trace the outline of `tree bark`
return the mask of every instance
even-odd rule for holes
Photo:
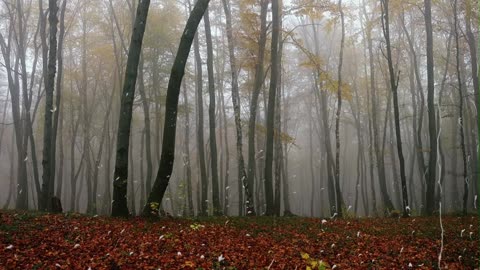
[[[211,160],[212,184],[212,190],[213,212],[214,215],[222,215],[222,210],[220,202],[219,189],[218,166],[217,145],[216,136],[215,109],[216,105],[215,96],[215,84],[213,64],[213,50],[211,32],[209,14],[208,8],[203,16],[204,22],[206,39],[207,51],[207,64],[208,80],[209,102],[208,112],[209,114],[209,134],[210,144]]]
[[[278,46],[280,28],[279,25],[279,5],[278,0],[272,0],[272,30],[271,53],[271,71],[270,86],[268,98],[267,117],[266,129],[267,127],[266,141],[265,168],[265,176],[264,180],[266,200],[266,211],[265,215],[269,216],[275,214],[274,203],[274,197],[272,185],[273,181],[272,169],[273,163],[273,153],[274,131],[274,127],[275,105],[279,71]]]
[[[138,71],[138,81],[139,79],[138,87],[141,99],[144,115],[145,138],[146,162],[146,194],[150,193],[152,184],[152,159],[151,144],[150,111],[150,107],[145,90],[144,77],[144,71],[143,73],[144,64],[143,53],[141,53]]]
[[[137,12],[129,48],[122,96],[121,100],[120,115],[118,125],[115,169],[114,171],[112,212],[112,216],[125,217],[129,216],[129,214],[126,197],[127,193],[128,161],[129,141],[132,115],[132,111],[137,77],[139,60],[142,46],[143,37],[145,30],[150,2],[150,0],[141,0],[138,4]]]
[[[460,66],[460,61],[464,61],[460,57],[460,46],[459,44],[460,34],[458,29],[459,27],[457,7],[457,0],[454,0],[453,8],[454,16],[454,27],[456,50],[456,64],[457,82],[459,106],[459,112],[458,125],[460,137],[460,147],[462,155],[463,167],[463,175],[464,189],[462,209],[463,214],[466,215],[467,213],[467,207],[469,187],[467,171],[467,162],[465,145],[464,116],[463,86],[461,73]]]
[[[241,118],[240,101],[238,81],[238,73],[234,48],[234,42],[232,25],[231,12],[229,4],[229,0],[222,0],[224,10],[226,19],[226,27],[228,47],[229,52],[230,68],[232,80],[232,84],[231,88],[232,94],[232,100],[234,112],[236,132],[236,145],[238,164],[238,180],[240,184],[239,186],[242,187],[242,183],[245,188],[247,215],[255,215],[253,204],[252,192],[253,186],[248,185],[247,176],[243,154],[243,142]],[[240,213],[243,211],[243,194],[240,188],[239,193],[239,201]]]
[[[264,69],[263,63],[264,63],[266,39],[267,33],[267,26],[266,19],[269,0],[261,0],[260,23],[260,34],[258,42],[258,52],[255,67],[255,71],[254,86],[251,98],[250,107],[250,111],[248,129],[248,158],[247,181],[249,187],[252,187],[252,191],[253,191],[255,175],[256,165],[255,155],[256,157],[255,148],[256,122],[258,103],[258,99],[263,85]],[[240,204],[241,209],[239,215],[243,215],[243,201]],[[252,197],[250,203],[256,205]],[[242,190],[238,191],[242,193]]]
[[[342,72],[344,47],[345,33],[344,13],[342,7],[342,0],[338,0],[338,6],[340,14],[341,26],[341,40],[339,57],[339,61],[337,77],[338,84],[337,93],[337,108],[335,122],[335,140],[336,144],[335,167],[335,184],[336,206],[336,212],[338,217],[342,217],[342,208],[344,205],[343,199],[340,188],[340,121],[342,105]]]
[[[161,159],[159,168],[156,179],[151,192],[148,197],[147,201],[142,213],[145,216],[155,215],[158,209],[155,209],[155,206],[160,204],[162,200],[170,179],[173,167],[175,148],[175,140],[177,116],[178,99],[182,80],[185,71],[185,67],[193,40],[199,23],[208,6],[209,0],[198,0],[195,5],[188,19],[182,35],[170,76],[167,92],[167,97],[164,129]]]
[[[53,196],[54,180],[55,173],[52,170],[55,157],[52,150],[53,122],[53,112],[55,112],[53,104],[53,99],[55,83],[57,48],[57,29],[58,19],[57,17],[58,7],[55,0],[49,0],[49,23],[50,27],[49,38],[49,44],[48,67],[47,74],[44,79],[45,85],[45,102],[44,135],[44,144],[42,166],[43,166],[42,187],[42,197],[40,206],[40,210],[45,211],[51,211],[52,209],[50,202]]]
[[[184,154],[184,165],[186,168],[186,177],[187,199],[187,209],[186,213],[190,216],[194,215],[193,201],[192,186],[192,179],[191,181],[192,176],[190,160],[191,160],[190,155],[190,118],[188,97],[186,85],[184,82],[184,89],[183,93],[184,99],[184,106],[186,109],[185,119],[184,148],[185,153]]]
[[[399,113],[398,94],[398,75],[396,75],[394,70],[393,63],[390,40],[389,4],[389,0],[382,0],[382,21],[383,31],[386,42],[387,56],[390,85],[393,96],[393,100],[396,138],[397,150],[400,166],[400,175],[402,187],[403,211],[403,216],[405,217],[409,216],[410,212],[406,182],[405,169],[400,125]],[[393,210],[393,205],[390,200],[390,210]]]
[[[199,45],[198,34],[196,34],[193,41],[194,45],[194,53],[196,68],[196,93],[197,119],[196,123],[197,133],[197,148],[199,159],[200,174],[201,190],[201,205],[199,205],[200,210],[199,215],[208,216],[208,182],[206,170],[204,134],[203,131],[204,127],[203,104],[203,92],[202,65],[202,61],[200,53]]]
[[[434,75],[433,41],[431,10],[431,0],[424,0],[425,8],[424,16],[425,20],[426,30],[427,70],[427,80],[428,82],[427,91],[428,124],[429,128],[430,155],[429,157],[427,178],[426,201],[426,214],[429,215],[433,214],[435,201],[435,186],[436,174],[437,152],[437,138],[435,109],[434,98],[434,90],[435,86]]]

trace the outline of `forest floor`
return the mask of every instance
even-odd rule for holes
[[[323,220],[310,218],[290,217],[275,218],[271,217],[242,218],[234,217],[199,218],[168,218],[152,221],[135,218],[127,220],[76,214],[50,214],[31,212],[0,211],[0,269],[311,269],[371,269],[428,269],[437,268],[439,252],[441,248],[441,229],[438,217],[430,217]],[[443,218],[444,237],[441,261],[442,269],[478,269],[480,255],[478,226],[479,218],[475,216],[462,217],[448,216]]]

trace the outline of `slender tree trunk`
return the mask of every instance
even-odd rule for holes
[[[393,96],[395,125],[396,136],[397,150],[400,166],[400,175],[402,187],[403,211],[403,216],[405,217],[409,216],[410,212],[406,182],[405,169],[400,125],[399,112],[398,96],[397,92],[398,88],[398,75],[396,75],[394,70],[392,56],[390,41],[389,2],[389,0],[382,0],[382,22],[383,30],[386,42],[388,67],[390,81],[390,85],[392,92]],[[393,206],[390,201],[392,208],[393,210]]]
[[[430,215],[434,212],[435,194],[436,167],[437,159],[437,138],[435,109],[434,98],[434,90],[435,86],[434,75],[434,67],[432,23],[431,12],[431,0],[424,0],[425,8],[424,18],[425,16],[426,31],[427,69],[428,86],[427,87],[427,100],[429,131],[430,153],[428,165],[426,199],[426,214]]]
[[[224,10],[226,19],[226,27],[228,47],[229,53],[230,67],[232,79],[232,100],[234,112],[236,132],[236,144],[238,164],[238,180],[240,189],[239,190],[239,213],[241,213],[243,209],[243,193],[241,187],[245,185],[246,203],[247,215],[254,215],[252,192],[253,186],[249,185],[245,168],[245,164],[243,155],[242,128],[241,119],[240,100],[238,82],[238,73],[234,48],[235,48],[232,26],[231,12],[229,2],[228,0],[222,0]]]
[[[264,69],[263,63],[264,63],[266,39],[267,33],[267,25],[266,21],[268,5],[269,0],[261,0],[260,23],[260,34],[258,42],[258,49],[257,60],[255,64],[255,71],[254,86],[251,98],[250,107],[250,112],[248,128],[248,159],[247,182],[249,187],[254,187],[255,172],[256,168],[255,159],[256,154],[255,151],[255,138],[256,120],[258,104],[258,99],[263,85]],[[241,207],[239,215],[243,215],[243,202],[240,202]],[[250,203],[255,205],[252,197]],[[242,193],[242,190],[238,191]]]
[[[272,185],[273,181],[272,171],[273,159],[274,126],[275,106],[279,69],[278,56],[278,45],[280,28],[279,25],[279,5],[278,0],[272,0],[272,30],[271,53],[271,71],[270,86],[268,98],[267,121],[266,129],[267,127],[266,142],[265,167],[265,176],[264,180],[266,199],[266,216],[275,215],[274,202],[274,197]]]
[[[213,215],[221,215],[222,211],[220,202],[219,189],[218,166],[217,146],[216,137],[215,108],[216,104],[215,97],[215,85],[213,63],[213,50],[211,32],[210,25],[209,12],[207,8],[204,15],[204,21],[206,38],[207,52],[207,63],[208,79],[209,101],[208,114],[209,112],[209,136],[210,144],[211,160],[212,184]]]
[[[437,124],[440,130],[440,125],[442,122],[441,117],[442,117],[441,113],[443,108],[443,100],[444,92],[446,88],[447,77],[450,64],[451,52],[451,41],[454,33],[450,33],[448,38],[447,45],[447,53],[444,72],[443,75],[438,100]],[[440,135],[438,138],[438,145],[439,155],[441,167],[440,173],[440,177],[439,181],[442,188],[444,187],[444,183],[446,172],[446,168],[445,157],[443,141]],[[437,193],[436,191],[437,196],[435,200],[437,205],[444,199],[444,191],[440,192],[440,187],[437,187]]]
[[[196,85],[197,119],[196,123],[197,135],[197,146],[199,158],[200,175],[201,189],[201,205],[199,205],[200,210],[198,215],[208,216],[208,182],[206,170],[205,154],[204,145],[205,147],[203,128],[204,130],[203,103],[203,92],[202,65],[202,61],[200,53],[199,45],[198,34],[194,38],[194,52],[196,68]]]
[[[224,215],[228,215],[228,209],[227,205],[229,204],[229,198],[228,194],[229,190],[230,168],[230,153],[228,135],[228,127],[226,109],[224,97],[224,92],[222,87],[220,93],[220,98],[222,110],[223,120],[224,135],[225,149],[225,172],[223,190],[223,198],[222,196],[223,204],[223,211]]]
[[[130,204],[130,215],[135,216],[136,216],[136,205],[135,182],[135,165],[133,157],[133,142],[134,134],[135,133],[131,132],[129,140],[130,140],[129,148],[129,176],[128,178],[130,182],[130,189],[128,189],[128,200]]]
[[[183,90],[184,102],[184,106],[186,109],[185,119],[184,148],[185,153],[184,156],[184,165],[186,168],[186,177],[187,199],[187,215],[190,216],[194,215],[193,201],[192,186],[192,176],[190,160],[191,160],[190,155],[190,118],[187,88],[185,83],[183,84],[184,88]]]
[[[338,6],[340,14],[342,32],[341,39],[339,61],[337,79],[338,77],[337,100],[337,108],[335,122],[335,140],[336,144],[335,167],[335,183],[336,205],[336,210],[338,217],[342,217],[342,208],[344,204],[343,199],[340,188],[340,121],[342,105],[342,72],[344,47],[345,31],[344,15],[342,7],[342,0],[338,0]]]
[[[52,165],[55,161],[52,149],[53,123],[53,113],[54,111],[53,100],[55,81],[57,49],[57,29],[58,19],[57,17],[58,7],[55,0],[49,0],[49,23],[50,27],[49,40],[49,44],[48,67],[47,74],[44,79],[45,85],[45,100],[46,104],[45,107],[44,130],[44,145],[42,165],[43,165],[42,188],[42,197],[40,206],[40,210],[45,211],[52,211],[52,206],[50,203],[50,199],[53,195],[54,179],[55,173],[51,170],[53,166]]]
[[[14,149],[15,141],[15,129],[12,133],[12,139],[10,149],[10,157],[11,163],[10,161],[9,177],[10,179],[7,199],[3,207],[3,209],[8,209],[11,199],[14,198],[15,194],[15,182],[14,169],[15,161],[14,163],[15,153]]]
[[[58,65],[58,73],[56,79],[55,87],[56,91],[55,104],[53,108],[53,117],[51,151],[51,158],[50,156],[51,164],[51,174],[54,175],[56,168],[56,149],[57,137],[59,126],[60,128],[60,152],[58,177],[57,186],[57,191],[54,195],[61,200],[61,193],[63,177],[63,145],[62,143],[63,137],[62,133],[63,125],[61,118],[61,113],[63,113],[61,99],[61,91],[63,76],[63,48],[65,33],[65,16],[66,6],[67,0],[63,0],[60,11],[59,30],[57,57]],[[51,185],[52,193],[53,197],[54,182],[56,181],[52,181]],[[56,177],[51,177],[54,179]]]
[[[146,194],[150,193],[152,184],[152,164],[151,139],[150,116],[150,107],[145,90],[144,78],[144,74],[143,70],[144,68],[144,64],[143,53],[141,53],[139,65],[138,70],[138,87],[141,98],[144,115],[145,137],[146,163],[146,169],[147,167],[146,176]]]
[[[112,212],[112,216],[127,217],[129,214],[126,197],[127,193],[128,164],[129,141],[132,115],[132,110],[135,93],[135,88],[142,45],[143,37],[145,30],[150,2],[150,0],[141,0],[138,4],[137,12],[134,25],[129,48],[122,96],[117,136],[116,158],[114,176]]]
[[[469,187],[467,171],[467,162],[465,145],[464,124],[464,114],[463,87],[461,72],[460,67],[460,61],[464,60],[460,58],[459,33],[458,26],[457,0],[454,0],[454,27],[456,50],[456,64],[457,82],[459,106],[459,111],[458,126],[460,133],[460,148],[462,153],[463,169],[464,190],[463,199],[463,204],[462,211],[465,216],[467,214],[468,190]]]
[[[159,169],[152,191],[149,195],[142,214],[146,216],[154,215],[158,209],[155,209],[155,206],[160,204],[162,200],[170,179],[173,167],[175,148],[176,125],[178,101],[181,83],[185,70],[186,63],[197,28],[208,6],[209,0],[198,0],[195,5],[187,21],[179,46],[172,69],[167,90],[167,97],[164,130],[161,159]]]
[[[316,189],[315,184],[315,177],[313,157],[313,153],[314,149],[312,136],[313,130],[312,125],[313,127],[313,122],[312,115],[310,111],[312,107],[310,102],[310,109],[308,113],[308,128],[309,136],[308,134],[309,146],[309,165],[310,169],[311,187],[311,198],[310,205],[311,211],[309,216],[314,217],[315,213],[314,211],[315,199],[315,193]]]

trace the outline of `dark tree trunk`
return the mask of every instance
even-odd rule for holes
[[[412,102],[414,102],[414,106],[413,110],[414,114],[414,122],[413,126],[414,136],[415,137],[414,142],[414,153],[417,157],[419,174],[421,190],[421,198],[422,203],[425,203],[425,198],[426,194],[425,187],[425,177],[427,169],[425,164],[424,151],[422,139],[423,131],[424,109],[425,101],[421,75],[420,74],[416,51],[414,46],[413,33],[414,25],[411,26],[412,30],[412,36],[407,30],[403,14],[402,14],[401,18],[402,26],[408,42],[411,58],[413,68],[412,72],[414,73],[417,86],[417,92],[420,96],[420,104],[418,105],[416,101],[416,95],[414,91],[414,83],[412,80],[410,85],[412,97]],[[414,201],[415,195],[416,194],[412,193],[411,196]],[[419,108],[418,117],[417,116],[417,111]],[[416,119],[418,119],[418,124],[416,123]]]
[[[255,67],[255,71],[254,86],[251,98],[250,107],[250,112],[248,128],[248,159],[247,182],[249,187],[252,187],[253,192],[256,166],[255,161],[256,152],[255,154],[255,134],[258,103],[258,99],[262,88],[264,75],[264,65],[265,50],[267,31],[267,25],[266,21],[268,5],[269,0],[261,0],[260,23],[260,31],[258,43],[258,52]],[[240,202],[240,211],[239,215],[243,215],[243,202]],[[252,197],[250,203],[255,205]],[[238,191],[242,193],[242,190]]]
[[[128,53],[127,64],[123,89],[121,100],[121,105],[117,136],[116,158],[114,176],[112,212],[112,216],[128,217],[129,215],[126,196],[127,192],[128,162],[129,141],[132,115],[132,110],[135,92],[135,86],[137,78],[138,68],[142,45],[150,2],[150,0],[141,0],[138,4],[137,12],[136,16]]]
[[[397,150],[399,160],[400,168],[400,175],[402,187],[403,211],[403,216],[405,217],[409,216],[409,208],[407,188],[406,183],[405,168],[401,135],[400,122],[399,115],[398,92],[397,94],[398,86],[398,75],[396,75],[394,70],[393,63],[390,40],[389,4],[389,0],[382,0],[382,21],[383,31],[386,42],[387,56],[389,75],[390,83],[390,87],[393,95],[395,127]],[[390,201],[391,209],[393,209],[393,205]]]
[[[279,69],[278,48],[279,34],[280,30],[279,23],[279,5],[278,0],[272,0],[272,30],[271,53],[271,71],[270,86],[268,98],[267,119],[266,145],[265,164],[265,175],[264,180],[266,200],[266,214],[267,216],[275,214],[274,203],[274,197],[272,185],[273,181],[272,169],[273,165],[273,159],[274,127],[275,106]]]
[[[51,164],[55,163],[55,156],[52,150],[53,122],[53,112],[55,111],[53,102],[55,83],[57,49],[57,28],[58,20],[57,16],[58,8],[56,0],[49,0],[49,23],[50,27],[49,40],[49,44],[48,67],[47,74],[44,79],[45,85],[45,110],[44,127],[43,158],[42,162],[43,170],[42,196],[41,203],[39,207],[41,211],[51,211],[52,209],[50,203],[51,199],[54,195],[54,180],[55,172],[50,170],[55,167]]]
[[[428,83],[427,88],[427,97],[428,119],[430,149],[430,153],[428,165],[428,170],[426,182],[427,183],[426,196],[426,214],[430,216],[433,212],[435,207],[435,187],[436,173],[437,151],[436,117],[435,115],[434,92],[435,87],[434,74],[434,67],[433,44],[431,5],[431,0],[424,0],[425,7],[425,11],[424,13],[426,29],[427,71],[427,79]]]
[[[175,141],[178,101],[181,83],[185,71],[185,67],[193,40],[198,26],[208,6],[209,0],[198,0],[195,5],[188,19],[182,36],[172,69],[167,90],[167,97],[165,117],[165,125],[163,138],[161,159],[159,169],[152,191],[149,195],[142,214],[145,216],[155,215],[158,209],[155,209],[155,206],[160,204],[162,200],[170,179],[173,167],[175,148]]]

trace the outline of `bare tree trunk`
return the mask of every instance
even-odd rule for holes
[[[45,93],[46,91],[45,99],[46,103],[45,108],[44,133],[43,160],[42,159],[43,171],[42,196],[41,203],[39,207],[41,211],[52,211],[52,206],[50,202],[54,192],[54,180],[55,172],[50,170],[55,167],[51,164],[55,162],[55,156],[52,150],[53,122],[53,113],[55,110],[53,104],[53,99],[55,83],[57,49],[57,29],[58,19],[57,17],[58,7],[55,0],[49,0],[49,23],[50,27],[49,40],[49,46],[48,67],[47,74],[44,79],[45,85]]]
[[[260,23],[260,34],[258,42],[258,49],[257,60],[255,66],[255,73],[254,86],[251,98],[250,107],[250,112],[248,128],[248,158],[247,181],[249,187],[254,187],[255,172],[256,168],[255,159],[256,154],[255,151],[255,138],[256,120],[258,104],[258,99],[263,85],[264,69],[263,63],[264,63],[266,39],[267,33],[267,26],[266,19],[269,0],[261,0]],[[239,216],[243,215],[243,201],[240,204],[240,211]],[[250,203],[256,205],[252,197]],[[238,191],[242,193],[242,190]]]
[[[460,58],[459,33],[458,26],[457,0],[454,0],[453,13],[454,11],[454,27],[456,50],[456,68],[458,87],[459,111],[458,126],[460,133],[460,148],[462,153],[463,169],[464,190],[463,199],[463,204],[462,211],[465,216],[467,213],[467,207],[469,187],[467,172],[467,162],[465,145],[464,126],[464,115],[463,86],[461,73],[460,68],[460,61],[464,61]]]
[[[267,118],[267,122],[266,126],[267,130],[266,139],[265,168],[265,176],[264,180],[266,199],[266,216],[275,215],[274,202],[274,197],[272,185],[273,181],[272,171],[273,159],[274,124],[275,108],[276,95],[277,89],[279,69],[278,47],[280,27],[279,24],[279,5],[278,0],[272,0],[272,30],[271,53],[271,71],[270,86],[268,98]]]
[[[203,84],[202,75],[202,60],[200,54],[198,33],[194,38],[194,52],[196,68],[196,85],[197,119],[196,123],[197,135],[197,146],[199,158],[200,175],[201,189],[201,205],[198,207],[200,208],[199,215],[208,216],[208,182],[206,170],[205,154],[204,145],[205,147],[203,128],[204,130],[203,109],[203,93],[202,89]]]
[[[184,105],[186,109],[185,119],[184,148],[185,153],[184,156],[184,165],[186,168],[186,177],[187,199],[187,215],[191,216],[194,215],[193,201],[192,186],[192,177],[190,159],[191,161],[190,154],[190,115],[189,110],[188,95],[187,90],[185,82],[183,85],[184,87],[183,91],[184,101]]]
[[[57,198],[61,199],[61,193],[63,182],[63,136],[62,132],[63,130],[63,126],[61,114],[63,114],[63,103],[61,103],[61,94],[63,75],[63,51],[65,32],[65,16],[66,6],[67,0],[63,0],[60,11],[59,30],[57,57],[58,65],[58,72],[55,85],[56,93],[54,110],[52,132],[51,144],[52,148],[51,155],[51,174],[55,174],[56,164],[56,147],[58,130],[60,127],[60,152],[58,177],[57,186],[57,190],[55,194]],[[52,184],[52,191],[54,188],[54,181],[50,184]]]
[[[444,92],[446,88],[446,84],[449,66],[450,66],[451,50],[451,41],[453,36],[453,32],[450,32],[447,43],[447,53],[444,71],[439,94],[438,101],[437,125],[440,129],[441,119],[442,115],[441,115],[443,104],[443,100]],[[441,136],[439,136],[438,140],[439,156],[441,165],[440,177],[439,181],[443,189],[444,183],[446,172],[446,167],[444,150],[443,143]],[[436,191],[437,196],[435,201],[437,205],[445,198],[439,187],[437,187],[437,193]]]
[[[11,163],[10,161],[9,177],[10,179],[7,199],[3,207],[3,209],[8,209],[11,199],[14,198],[15,194],[15,181],[14,183],[15,178],[14,174],[15,172],[14,167],[15,163],[14,160],[15,153],[14,149],[15,141],[15,129],[12,133],[12,138],[10,150],[10,157]]]
[[[159,169],[152,191],[149,195],[145,206],[142,213],[145,216],[155,215],[157,210],[155,206],[160,204],[162,200],[170,179],[173,167],[175,148],[175,140],[178,100],[181,83],[185,70],[186,63],[197,28],[208,6],[209,0],[198,0],[195,5],[187,21],[179,46],[172,69],[167,90],[167,96],[164,131],[162,147],[162,154]]]
[[[415,75],[415,79],[417,84],[417,91],[420,95],[420,105],[416,101],[416,95],[414,91],[415,83],[410,77],[410,91],[412,95],[414,118],[413,128],[414,134],[414,153],[417,157],[419,174],[421,189],[421,200],[422,204],[425,204],[426,193],[425,186],[425,177],[427,169],[425,164],[424,151],[422,139],[423,131],[424,109],[425,101],[421,75],[420,74],[416,51],[414,46],[413,33],[414,27],[411,23],[412,32],[412,36],[408,31],[405,23],[404,14],[401,15],[401,24],[408,42],[413,70],[411,71]],[[411,192],[412,199],[415,200],[415,194]],[[418,117],[417,116],[417,108],[419,108]],[[418,124],[416,123],[416,119],[418,119]]]
[[[135,179],[135,165],[133,157],[133,142],[134,134],[132,131],[129,138],[130,141],[129,148],[129,175],[128,179],[130,180],[130,189],[128,189],[128,200],[130,203],[130,215],[135,216],[136,216],[136,208]]]
[[[427,79],[428,77],[427,96],[428,120],[429,131],[430,153],[428,165],[426,197],[426,214],[430,215],[434,212],[435,194],[436,166],[437,160],[437,138],[436,121],[434,99],[434,90],[435,86],[434,75],[433,41],[431,10],[431,0],[424,0],[425,7],[424,18],[425,16],[426,32],[427,36],[426,40],[427,58]]]
[[[147,172],[146,175],[146,194],[150,193],[152,184],[152,162],[151,143],[151,139],[150,116],[150,106],[148,102],[147,97],[145,90],[144,79],[144,71],[143,73],[144,66],[144,62],[143,53],[141,53],[138,71],[138,87],[141,98],[144,115],[145,137],[146,163]]]
[[[132,110],[135,93],[135,88],[142,45],[143,37],[145,30],[150,0],[141,0],[138,4],[133,30],[130,43],[122,95],[120,113],[117,136],[116,158],[114,176],[114,182],[112,210],[112,216],[128,217],[129,214],[126,197],[127,193],[128,164],[129,139],[131,126]]]
[[[234,48],[233,29],[232,31],[231,12],[228,0],[222,0],[224,10],[226,19],[226,29],[230,63],[230,67],[232,79],[232,100],[234,112],[236,132],[236,142],[238,165],[238,177],[239,187],[245,186],[246,200],[249,203],[246,203],[247,215],[254,215],[253,200],[251,195],[253,187],[248,185],[247,174],[245,170],[245,166],[243,154],[242,132],[241,119],[240,100],[238,82],[238,73]],[[243,194],[241,189],[239,189],[239,213],[241,213],[243,209]]]
[[[337,108],[335,122],[335,140],[336,144],[335,167],[335,183],[336,205],[336,211],[338,217],[342,217],[342,208],[344,205],[343,199],[340,188],[340,122],[342,103],[342,77],[343,55],[344,48],[345,30],[344,15],[342,7],[342,0],[338,0],[338,6],[340,14],[342,32],[341,39],[339,61],[337,78],[338,82],[337,95]]]
[[[399,111],[398,96],[397,92],[398,88],[398,75],[396,75],[394,70],[392,56],[390,41],[389,2],[389,0],[382,0],[382,27],[386,42],[387,54],[388,68],[389,72],[390,84],[393,96],[395,125],[396,136],[397,150],[400,166],[400,175],[402,187],[403,209],[403,216],[405,217],[409,216],[410,212],[406,182],[405,169],[400,126]],[[390,210],[393,209],[393,205],[390,200],[390,204],[386,207],[391,206]]]
[[[203,20],[204,20],[207,50],[207,63],[208,79],[209,101],[208,114],[209,112],[209,134],[210,144],[211,160],[212,184],[213,215],[222,215],[222,210],[220,202],[219,189],[218,166],[217,146],[216,137],[215,108],[216,104],[215,97],[215,85],[213,63],[213,50],[211,33],[210,24],[209,13],[208,8],[205,12]]]
[[[226,109],[224,97],[224,92],[222,87],[220,90],[220,98],[222,110],[223,120],[224,135],[225,151],[225,172],[223,190],[223,197],[222,195],[223,203],[223,213],[228,216],[228,210],[229,198],[228,194],[229,190],[230,168],[230,153],[228,135],[228,127]]]

